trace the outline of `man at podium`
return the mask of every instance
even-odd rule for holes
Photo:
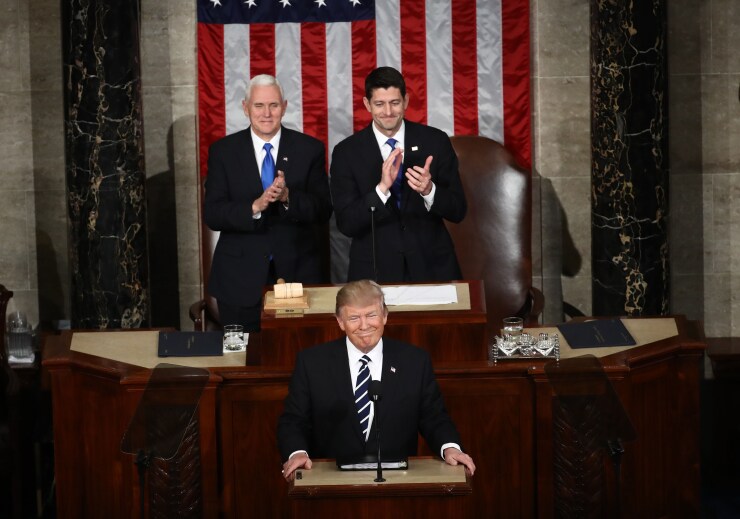
[[[476,468],[471,457],[462,451],[457,430],[446,411],[442,395],[436,382],[428,353],[420,348],[382,336],[388,313],[381,287],[373,281],[362,280],[348,283],[336,295],[336,318],[346,337],[299,352],[282,414],[277,427],[278,444],[283,461],[283,474],[287,481],[293,480],[295,469],[312,467],[310,456],[343,460],[362,459],[378,453],[377,427],[381,427],[380,450],[383,461],[416,455],[418,433],[422,434],[433,452],[438,454],[450,465],[463,464],[471,476]],[[375,416],[375,408],[370,396],[370,381],[380,381],[383,395],[378,405],[379,416]]]

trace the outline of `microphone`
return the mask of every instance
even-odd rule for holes
[[[371,216],[371,228],[372,250],[373,272],[374,278],[373,280],[377,282],[378,276],[377,272],[376,257],[376,245],[375,226],[375,222],[374,215],[376,210],[375,206],[370,206]]]
[[[374,418],[376,426],[377,454],[377,472],[375,482],[386,482],[382,475],[381,452],[381,439],[379,413],[379,402],[382,397],[382,384],[380,380],[371,380],[369,388],[370,399],[374,402]]]

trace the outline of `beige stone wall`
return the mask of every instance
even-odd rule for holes
[[[736,0],[668,1],[669,7],[671,260],[673,312],[704,320],[708,336],[740,334],[740,52],[740,4]],[[16,292],[12,305],[26,311],[35,324],[41,315],[47,320],[69,318],[69,280],[67,259],[59,2],[54,0],[8,0],[0,8],[0,155],[2,162],[0,189],[0,282]],[[545,320],[552,323],[562,318],[561,298],[588,314],[591,308],[590,222],[589,45],[589,0],[532,0],[532,90],[534,173],[534,282],[544,290],[547,302]],[[195,3],[181,0],[142,0],[142,68],[147,189],[170,199],[174,205],[174,249],[165,258],[177,271],[180,324],[188,329],[187,305],[200,296],[197,197]]]

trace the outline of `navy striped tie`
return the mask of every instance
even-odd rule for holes
[[[368,365],[370,359],[366,354],[360,360],[362,364],[359,370],[355,390],[355,402],[357,407],[359,420],[363,434],[367,440],[370,423],[370,407],[369,388],[371,377]]]

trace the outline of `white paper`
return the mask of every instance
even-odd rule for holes
[[[403,305],[428,305],[453,304],[458,302],[456,288],[454,285],[405,285],[403,286],[393,286],[383,287],[383,291],[385,296],[385,301],[388,306]]]

